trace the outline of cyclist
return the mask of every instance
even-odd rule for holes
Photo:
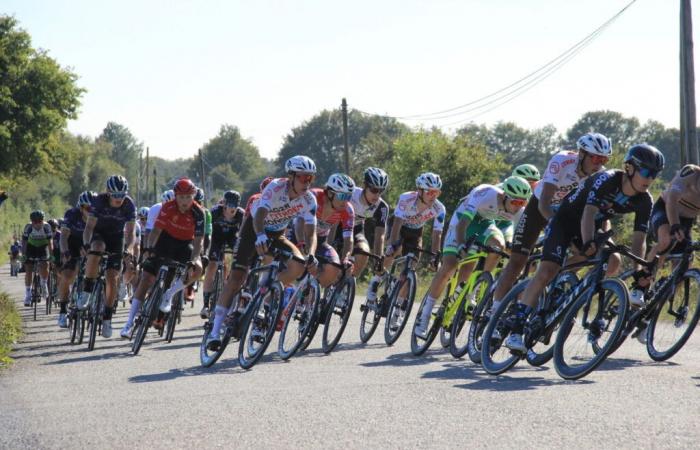
[[[421,246],[423,225],[432,219],[433,225],[431,240],[431,250],[436,254],[431,263],[432,268],[436,268],[439,262],[439,251],[446,213],[444,205],[437,199],[441,193],[442,183],[440,176],[431,172],[424,172],[416,178],[416,191],[406,192],[400,195],[391,222],[392,222],[389,241],[385,251],[384,268],[390,268],[397,251],[401,250],[403,255],[407,254],[412,248]],[[370,304],[375,301],[380,275],[374,275],[370,281],[367,294],[367,300]],[[394,317],[389,318],[393,328],[398,317],[399,312],[397,307]],[[399,301],[403,301],[405,294],[405,289],[399,293]]]
[[[307,256],[307,265],[312,266],[316,264],[314,255],[316,248],[316,199],[310,189],[316,173],[315,163],[306,156],[299,155],[290,158],[285,163],[286,178],[279,178],[272,181],[265,187],[259,200],[253,204],[251,217],[244,222],[236,248],[231,272],[221,297],[215,308],[215,316],[211,332],[207,339],[207,347],[215,351],[220,345],[219,337],[220,329],[235,294],[240,290],[256,252],[262,257],[270,247],[282,249],[292,253],[296,257],[288,261],[286,270],[279,273],[279,281],[284,285],[290,284],[303,273],[302,252],[282,234],[290,223],[296,216],[302,216],[305,222],[304,239]]]
[[[612,153],[612,146],[608,138],[598,133],[587,133],[579,138],[577,142],[578,152],[563,151],[554,155],[549,162],[543,178],[537,184],[529,201],[515,227],[512,243],[511,256],[497,279],[494,294],[493,309],[497,308],[503,298],[511,288],[526,265],[529,256],[540,234],[562,200],[567,194],[578,187],[581,182],[589,176],[602,170]]]
[[[83,247],[86,252],[90,251],[87,256],[83,289],[78,300],[78,309],[85,309],[93,289],[99,270],[100,256],[91,252],[108,252],[106,279],[106,295],[104,309],[102,313],[102,337],[109,338],[112,334],[111,321],[113,309],[117,294],[117,283],[122,267],[123,254],[131,256],[128,252],[124,252],[125,248],[130,249],[135,239],[135,226],[136,210],[133,200],[127,195],[128,185],[127,179],[120,175],[111,175],[106,182],[106,192],[99,194],[92,200],[88,218],[83,235]]]
[[[525,320],[535,306],[546,285],[556,276],[563,263],[567,249],[571,243],[578,247],[581,257],[589,258],[595,255],[598,249],[594,240],[595,231],[600,228],[614,215],[631,213],[635,214],[632,250],[636,255],[644,255],[645,241],[653,201],[648,189],[664,166],[664,157],[655,147],[645,144],[631,146],[624,159],[624,170],[609,170],[593,175],[563,200],[560,207],[548,224],[545,233],[543,256],[535,274],[526,288],[520,301],[517,305],[517,312],[505,345],[512,350],[522,352],[527,350],[523,342],[522,336]],[[648,285],[649,275],[641,270],[634,274],[636,281],[645,280]]]
[[[27,261],[27,259],[49,258],[53,253],[53,233],[50,225],[44,221],[45,213],[40,210],[35,210],[30,215],[30,223],[25,226],[22,237],[22,253],[24,258],[25,272],[25,288],[26,290],[24,304],[26,306],[31,306],[31,292],[32,272],[34,263]],[[44,297],[48,292],[47,284],[49,275],[47,262],[41,262],[39,266],[39,271],[41,282],[41,289]]]
[[[382,193],[388,188],[389,178],[384,170],[370,166],[364,173],[364,186],[354,188],[351,201],[355,214],[355,224],[353,232],[354,247],[369,253],[370,249],[369,243],[365,235],[365,220],[372,217],[375,224],[372,250],[373,254],[380,254],[384,246],[384,233],[389,212],[389,207],[386,201],[381,198]],[[354,264],[353,275],[359,276],[367,265],[368,257],[357,253]]]
[[[149,208],[147,207],[140,207],[137,214],[138,222],[141,232],[139,243],[139,247],[142,249],[145,248],[146,228],[147,218],[148,220]]]
[[[173,281],[169,288],[162,294],[160,305],[161,314],[157,319],[158,324],[154,323],[154,327],[162,327],[163,316],[171,311],[173,296],[199,278],[202,273],[201,255],[204,232],[204,212],[201,206],[194,201],[196,187],[189,178],[182,178],[176,182],[173,191],[176,198],[163,203],[147,241],[147,246],[144,250],[143,274],[132,299],[128,319],[120,333],[121,338],[129,338],[134,321],[143,301],[154,282],[164,260],[170,259],[184,264],[190,262],[191,266],[183,276]]]
[[[18,276],[17,269],[19,261],[21,254],[21,245],[17,239],[13,243],[10,247],[8,254],[10,255],[10,259],[13,275],[14,276]]]
[[[505,248],[506,240],[501,230],[496,224],[497,220],[511,222],[523,209],[531,194],[530,184],[522,177],[512,176],[504,180],[501,188],[492,185],[482,184],[473,189],[468,196],[461,200],[450,221],[443,249],[442,265],[434,276],[429,289],[416,332],[418,336],[425,338],[428,331],[427,327],[434,304],[440,297],[448,280],[453,274],[461,256],[470,250],[464,246],[467,239],[475,238],[478,243],[498,248],[502,250]],[[490,272],[495,268],[500,256],[493,253],[485,257],[484,271]],[[460,267],[460,281],[468,279],[475,266],[475,262]]]
[[[224,204],[214,206],[211,211],[212,225],[211,245],[209,250],[208,259],[213,264],[208,264],[206,268],[203,291],[203,307],[200,313],[201,318],[205,319],[208,317],[210,305],[210,297],[214,288],[213,283],[217,265],[216,263],[224,258],[224,251],[227,247],[233,249],[235,246],[244,215],[244,210],[239,206],[241,197],[239,192],[232,190],[224,192]]]
[[[60,247],[62,276],[59,283],[58,294],[60,310],[59,314],[58,323],[59,327],[63,328],[67,328],[67,318],[66,318],[70,287],[74,281],[77,274],[77,266],[81,256],[82,238],[89,212],[90,205],[92,201],[98,194],[94,192],[86,191],[79,195],[76,207],[67,210],[64,215],[64,219],[61,231]]]
[[[541,175],[537,167],[531,164],[521,164],[515,167],[512,172],[511,176],[520,177],[524,179],[529,183],[532,190],[534,190],[535,186],[541,180]]]

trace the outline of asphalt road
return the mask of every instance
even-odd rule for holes
[[[230,346],[220,362],[206,370],[199,366],[198,348],[202,332],[197,306],[189,310],[170,345],[150,335],[139,356],[130,356],[128,343],[118,338],[99,339],[94,352],[86,352],[86,346],[70,346],[66,331],[56,327],[56,317],[41,316],[35,322],[21,304],[22,281],[8,277],[8,266],[0,269],[0,287],[15,296],[25,321],[25,335],[12,354],[17,364],[0,374],[0,449],[86,448],[101,449],[142,448],[342,448],[697,448],[700,437],[700,338],[696,334],[671,362],[653,363],[638,342],[627,342],[611,359],[585,379],[574,382],[561,381],[552,367],[534,368],[521,364],[503,376],[493,377],[467,360],[455,360],[436,346],[423,357],[412,357],[406,332],[394,347],[385,346],[380,329],[366,346],[358,342],[359,308],[355,310],[340,346],[329,357],[322,354],[316,341],[307,352],[283,363],[272,351],[250,371],[240,370],[235,361],[237,346]],[[114,320],[115,329],[124,323],[125,309],[121,309]]]

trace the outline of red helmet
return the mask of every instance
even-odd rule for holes
[[[182,178],[176,182],[173,189],[176,195],[195,195],[197,189],[193,182],[187,178]]]
[[[260,185],[260,191],[261,193],[274,178],[269,176],[262,180],[261,184]]]

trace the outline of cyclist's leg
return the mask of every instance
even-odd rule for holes
[[[209,262],[206,268],[203,286],[203,305],[202,314],[206,315],[210,306],[210,298],[211,294],[214,289],[213,283],[219,260],[225,256],[222,252],[223,248],[216,239],[212,238],[209,254]]]
[[[500,228],[498,228],[495,224],[489,226],[485,231],[483,235],[483,240],[486,245],[503,250],[505,247],[506,240]],[[485,258],[484,269],[485,272],[492,272],[496,267],[501,257],[499,254],[491,253]]]
[[[90,249],[90,251],[87,256],[85,266],[85,273],[83,281],[82,291],[79,297],[78,306],[81,310],[86,308],[89,296],[93,291],[95,281],[98,275],[100,256],[97,254],[90,254],[93,252],[101,253],[105,251],[105,243],[99,234],[94,234]]]
[[[367,252],[370,252],[369,242],[364,234],[364,224],[355,226],[354,235],[354,248]],[[368,261],[368,256],[359,254],[354,255],[353,274],[356,278],[359,276],[367,265]]]
[[[329,264],[321,264],[316,277],[319,282],[319,284],[325,288],[335,283],[339,280],[342,271],[338,268]],[[340,264],[340,259],[336,250],[326,242],[322,242],[317,245],[316,256],[320,257],[337,264]]]
[[[29,306],[31,301],[31,287],[33,267],[33,263],[29,262],[30,261],[25,261],[25,298],[24,302],[25,306]],[[28,245],[28,249],[30,248]]]
[[[293,284],[295,280],[303,274],[306,265],[298,260],[304,260],[304,257],[300,250],[289,240],[285,236],[281,235],[273,239],[272,246],[291,252],[298,259],[290,259],[287,263],[287,268],[284,270],[279,272],[278,279],[283,285]]]
[[[123,233],[105,236],[104,235],[105,251],[110,254],[107,260],[106,283],[105,314],[105,320],[110,320],[112,307],[116,301],[118,281],[122,271],[123,265],[123,259],[124,237]]]

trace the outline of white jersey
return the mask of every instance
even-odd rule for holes
[[[356,226],[364,223],[365,219],[374,217],[376,221],[376,226],[385,227],[389,210],[388,205],[384,199],[380,198],[376,204],[366,204],[366,199],[363,199],[363,189],[359,187],[355,187],[352,194],[351,203],[355,212],[355,218],[354,222]]]
[[[467,217],[472,221],[478,220],[507,221],[512,222],[519,211],[513,214],[510,213],[504,209],[503,201],[499,201],[498,196],[504,193],[503,190],[495,186],[487,184],[483,184],[474,188],[469,195],[461,200],[452,217],[450,223],[450,227],[456,226],[460,219]]]
[[[428,207],[422,211],[418,212],[418,206],[419,200],[417,191],[409,191],[400,195],[394,213],[395,217],[402,219],[404,224],[407,228],[418,229],[433,218],[433,231],[442,231],[444,226],[446,210],[443,204],[437,199]]]
[[[147,217],[147,221],[145,229],[149,232],[153,230],[155,223],[161,209],[162,203],[157,203],[149,208],[149,212]]]
[[[550,183],[556,186],[555,192],[552,198],[551,205],[559,205],[563,198],[571,191],[577,188],[586,177],[581,177],[577,174],[578,160],[578,152],[563,151],[554,155],[549,162],[543,177],[537,184],[534,190],[534,196],[539,200],[541,195],[544,183]]]
[[[315,196],[310,190],[291,201],[288,195],[288,178],[279,178],[270,182],[263,192],[259,200],[251,206],[251,214],[253,217],[259,208],[263,208],[269,211],[264,220],[265,231],[272,232],[276,232],[284,230],[294,218],[298,216],[303,217],[306,224],[316,224],[316,216],[317,204]]]

